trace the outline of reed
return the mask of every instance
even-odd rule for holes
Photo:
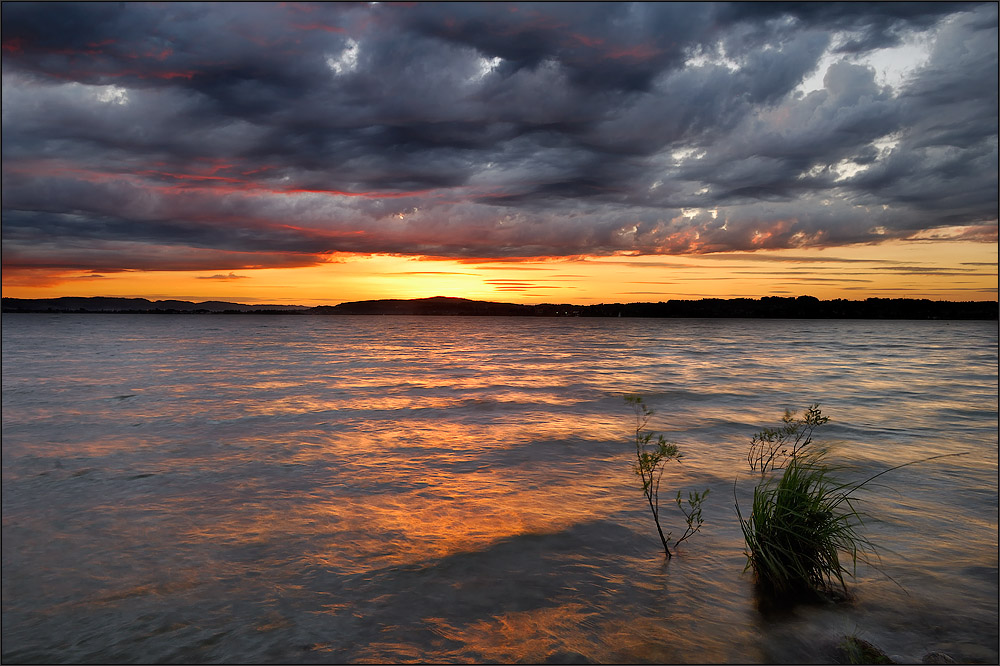
[[[948,457],[967,455],[968,452],[947,453],[907,462],[885,469],[859,482],[841,482],[836,477],[842,469],[827,461],[827,449],[812,445],[812,436],[815,430],[829,421],[815,403],[800,418],[786,410],[780,428],[763,430],[752,438],[747,459],[751,470],[760,474],[760,480],[754,489],[751,514],[745,519],[737,500],[736,509],[746,543],[747,569],[753,570],[761,587],[779,597],[810,595],[846,591],[845,575],[855,576],[859,560],[876,567],[878,554],[874,545],[862,532],[865,515],[858,510],[856,493],[882,476],[900,468]]]
[[[877,558],[875,547],[863,534],[864,516],[857,508],[854,493],[869,482],[845,483],[836,479],[838,468],[827,461],[827,449],[811,446],[814,430],[830,421],[822,413],[818,404],[813,404],[800,419],[792,412],[786,411],[779,428],[763,430],[752,438],[747,458],[752,471],[759,472],[760,480],[754,489],[751,514],[745,519],[737,502],[736,507],[746,544],[747,568],[754,570],[759,586],[777,596],[800,596],[846,589],[845,575],[855,576],[858,560]]]
[[[736,504],[747,548],[747,568],[752,568],[760,585],[768,591],[780,596],[798,596],[818,592],[830,592],[838,587],[846,592],[845,575],[855,576],[858,561],[877,555],[874,546],[860,531],[865,523],[852,495],[862,484],[840,483],[833,476],[834,467],[825,460],[825,450],[802,451],[790,458],[778,478],[765,478],[755,487],[751,514],[745,520]]]

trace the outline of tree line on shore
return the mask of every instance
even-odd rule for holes
[[[882,298],[821,300],[812,296],[782,297],[769,296],[758,299],[749,298],[684,300],[653,302],[581,305],[561,304],[517,304],[444,297],[413,299],[386,299],[348,302],[330,306],[252,305],[214,301],[198,303],[186,301],[152,301],[140,298],[72,297],[45,299],[2,298],[2,312],[198,314],[308,314],[331,315],[350,314],[387,315],[598,317],[685,318],[870,319],[997,320],[1000,309],[996,301],[933,301],[928,299]]]

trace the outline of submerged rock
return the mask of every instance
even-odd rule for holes
[[[865,640],[852,635],[845,635],[838,646],[839,657],[846,663],[857,664],[957,664],[956,660],[946,653],[938,651],[933,651],[926,654],[918,662],[915,657],[894,654],[889,655],[873,644]]]

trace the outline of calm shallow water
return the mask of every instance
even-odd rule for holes
[[[950,322],[108,315],[3,315],[3,661],[8,662],[428,662],[511,661],[682,662],[830,662],[839,637],[850,632],[911,660],[938,649],[962,661],[997,663],[998,655],[997,322]],[[744,455],[752,433],[816,401],[833,420],[817,434],[858,480],[898,463],[944,453],[964,454],[894,471],[863,497],[874,518],[867,534],[882,547],[881,570],[860,567],[850,603],[769,612],[758,606],[734,509],[734,490],[745,504],[753,486]],[[633,418],[621,395],[638,392],[657,413],[651,425],[679,444],[686,457],[663,475],[664,490],[711,488],[704,529],[666,563],[631,466]],[[668,513],[665,522],[679,529],[678,513]]]

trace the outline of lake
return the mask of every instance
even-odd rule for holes
[[[69,663],[695,662],[830,663],[840,637],[852,633],[908,660],[939,650],[962,662],[998,662],[998,322],[435,317],[7,314],[2,319],[3,662]],[[862,564],[849,584],[851,601],[773,609],[757,595],[734,505],[748,506],[754,482],[745,458],[752,434],[815,402],[832,421],[815,432],[847,478],[860,480],[905,461],[962,453],[894,470],[861,492],[869,537],[881,548],[878,568]],[[679,534],[684,520],[670,501],[678,490],[712,490],[704,507],[705,526],[667,562],[632,467],[634,416],[622,396],[638,392],[655,412],[649,427],[678,444],[684,456],[662,476],[663,525]]]

